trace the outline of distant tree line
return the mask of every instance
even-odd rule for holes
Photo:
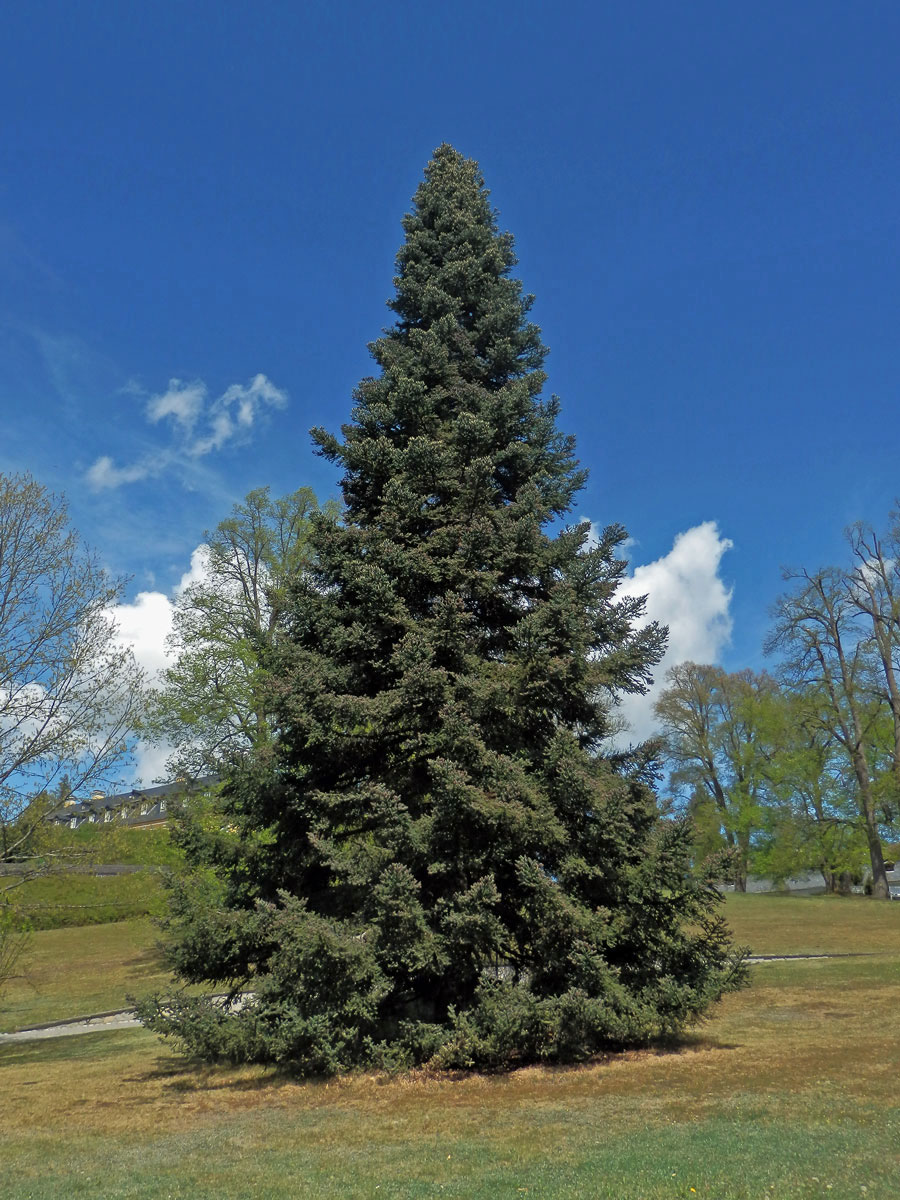
[[[875,897],[889,897],[883,841],[896,835],[900,810],[900,516],[894,512],[884,535],[859,522],[848,531],[848,560],[843,566],[785,573],[788,590],[777,600],[767,650],[780,658],[772,673],[726,672],[719,667],[685,662],[672,668],[654,710],[662,725],[672,790],[692,814],[706,852],[728,848],[735,885],[742,890],[751,871],[781,880],[806,869],[821,869],[829,890],[842,891],[866,874]]]

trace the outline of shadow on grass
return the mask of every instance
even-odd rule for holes
[[[134,1053],[133,1030],[115,1031],[99,1030],[95,1032],[56,1038],[44,1038],[0,1045],[0,1066],[4,1067],[31,1064],[38,1065],[127,1056]]]
[[[154,948],[149,948],[130,958],[124,960],[122,964],[127,969],[129,978],[138,978],[142,976],[157,976],[166,969],[165,959],[161,951]]]
[[[301,1077],[282,1068],[260,1064],[235,1065],[227,1062],[210,1063],[176,1053],[159,1055],[151,1069],[134,1073],[123,1077],[125,1082],[137,1084],[158,1083],[166,1090],[181,1094],[220,1092],[260,1092],[281,1087],[324,1087],[346,1077]]]
[[[592,1072],[624,1062],[643,1060],[672,1060],[707,1051],[738,1051],[741,1045],[699,1033],[684,1035],[677,1039],[662,1039],[640,1047],[621,1047],[572,1063],[524,1062],[493,1070],[442,1070],[422,1067],[393,1072],[377,1069],[348,1072],[330,1076],[304,1076],[275,1064],[254,1064],[238,1065],[224,1061],[211,1063],[176,1051],[160,1055],[151,1069],[125,1076],[125,1082],[137,1084],[158,1083],[166,1090],[183,1095],[214,1092],[250,1093],[300,1087],[316,1090],[341,1085],[363,1084],[377,1088],[406,1083],[454,1084],[480,1080],[511,1081],[525,1072],[539,1072],[552,1079]]]

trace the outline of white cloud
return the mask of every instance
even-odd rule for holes
[[[92,465],[86,473],[86,479],[90,487],[97,491],[119,487],[123,484],[135,482],[160,474],[171,460],[172,455],[162,452],[154,457],[146,457],[126,467],[117,467],[109,455],[100,456]]]
[[[131,647],[136,660],[146,673],[148,682],[152,685],[158,681],[161,672],[169,663],[170,659],[165,642],[172,628],[173,605],[167,596],[160,592],[139,592],[133,603],[117,605],[113,610],[112,614],[118,629],[118,640],[121,645]]]
[[[257,374],[248,386],[232,384],[211,407],[209,415],[211,428],[207,435],[196,440],[188,451],[193,456],[201,456],[220,448],[227,442],[251,429],[259,413],[264,407],[283,408],[287,402],[286,393],[279,389],[263,374]]]
[[[110,612],[118,630],[117,640],[120,644],[131,648],[136,660],[146,673],[148,682],[152,687],[159,682],[160,674],[172,661],[172,656],[166,645],[166,640],[172,631],[175,603],[180,595],[192,584],[206,578],[208,569],[208,546],[201,544],[192,552],[190,566],[174,588],[171,597],[160,591],[143,591],[138,593],[133,602],[117,605]]]
[[[174,417],[177,424],[188,431],[192,430],[203,409],[207,394],[207,386],[201,381],[185,383],[173,377],[166,392],[151,397],[146,408],[148,419],[155,424],[168,415]]]
[[[146,674],[148,683],[151,687],[159,685],[162,671],[174,660],[165,641],[172,630],[175,605],[178,597],[192,584],[204,578],[207,572],[208,552],[206,545],[201,544],[192,552],[190,568],[182,576],[171,597],[160,591],[146,591],[138,593],[133,602],[116,606],[110,611],[118,630],[118,642],[131,648],[135,658]],[[166,763],[172,752],[172,746],[151,744],[139,740],[134,749],[136,768],[136,780],[146,785],[160,779],[167,778]]]
[[[193,584],[209,579],[209,547],[201,542],[192,553],[189,569],[182,576],[174,591],[176,599]]]
[[[210,426],[210,432],[205,436],[196,440],[190,448],[189,453],[195,457],[203,456],[211,452],[222,448],[232,437],[234,433],[234,425],[230,413],[226,411],[220,411],[211,416]]]
[[[144,410],[149,424],[156,425],[166,418],[171,418],[172,437],[170,443],[128,465],[118,467],[109,455],[99,456],[86,473],[86,482],[96,491],[115,488],[161,474],[167,468],[180,463],[185,466],[230,444],[242,444],[251,437],[254,425],[265,410],[283,408],[287,402],[287,394],[276,386],[263,374],[257,374],[247,385],[233,384],[212,402],[208,402],[208,389],[202,381],[184,382],[172,378],[166,391],[150,397]]]
[[[715,521],[707,521],[677,535],[669,553],[651,563],[636,567],[619,590],[627,596],[647,595],[645,618],[669,626],[669,638],[665,657],[654,673],[654,683],[647,695],[624,697],[619,711],[630,724],[630,740],[643,740],[657,729],[651,706],[663,686],[665,673],[669,667],[687,660],[703,663],[716,662],[730,639],[732,628],[730,609],[732,590],[726,587],[719,574],[722,557],[734,544],[721,535]]]
[[[171,782],[171,773],[167,768],[167,762],[172,752],[171,747],[164,745],[152,745],[143,741],[138,741],[134,748],[135,774],[133,785],[147,787],[159,782]]]

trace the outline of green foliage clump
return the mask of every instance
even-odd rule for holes
[[[405,223],[406,240],[398,255],[393,327],[370,347],[380,374],[362,381],[343,439],[317,430],[318,449],[343,469],[344,519],[313,518],[308,571],[295,579],[268,657],[267,718],[273,737],[231,773],[218,808],[188,818],[178,837],[199,875],[174,887],[169,927],[172,962],[182,979],[253,993],[238,1006],[201,1000],[149,1001],[141,1009],[145,1021],[205,1057],[280,1063],[303,1074],[329,1073],[365,1064],[494,1067],[535,1060],[564,1061],[678,1032],[744,977],[740,958],[715,912],[718,897],[709,879],[692,871],[690,829],[658,815],[650,751],[611,751],[616,695],[642,691],[662,653],[665,631],[638,623],[643,604],[621,596],[623,528],[610,526],[592,546],[587,523],[559,529],[584,481],[571,438],[557,431],[558,400],[542,400],[544,348],[520,285],[509,273],[515,262],[510,235],[499,232],[477,165],[443,145],[432,158]]]

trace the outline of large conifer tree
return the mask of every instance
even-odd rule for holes
[[[190,823],[182,834],[193,860],[213,868],[173,894],[173,960],[184,979],[218,981],[256,994],[239,1012],[186,1000],[143,1009],[149,1022],[206,1055],[280,1062],[304,1072],[326,1072],[362,1063],[432,1061],[452,1065],[577,1058],[612,1044],[632,1044],[679,1030],[742,977],[742,968],[714,911],[715,893],[691,868],[687,828],[659,818],[645,756],[611,754],[607,742],[616,694],[643,690],[662,652],[664,630],[636,625],[641,603],[617,596],[624,529],[612,525],[591,548],[586,525],[559,527],[584,479],[571,440],[556,429],[557,400],[542,401],[544,349],[518,280],[510,235],[500,232],[478,167],[445,144],[436,151],[413,201],[396,267],[395,325],[370,347],[380,373],[361,382],[343,439],[315,430],[319,451],[343,468],[344,520],[318,520],[314,533],[315,566],[296,591],[269,670],[275,741],[227,784],[222,827],[211,834]]]

